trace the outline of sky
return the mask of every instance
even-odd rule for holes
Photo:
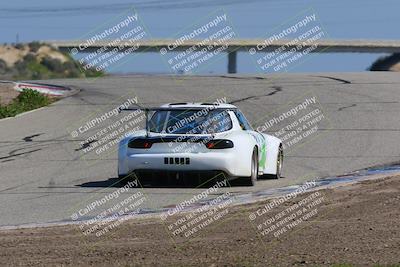
[[[271,32],[278,31],[293,23],[301,13],[311,11],[318,16],[318,25],[322,25],[326,39],[377,39],[394,40],[399,39],[399,19],[400,0],[356,0],[350,1],[338,0],[334,1],[324,0],[246,0],[173,0],[169,1],[155,0],[113,1],[107,0],[85,1],[71,0],[67,1],[47,0],[38,0],[32,1],[14,0],[0,2],[0,43],[25,42],[36,40],[73,40],[80,39],[111,21],[132,8],[138,13],[141,22],[146,28],[146,38],[174,38],[178,33],[186,31],[198,23],[203,21],[215,12],[223,11],[228,17],[237,38],[267,38]],[[325,71],[364,71],[374,60],[383,55],[375,54],[313,54],[287,71],[294,72]],[[111,70],[117,72],[166,72],[171,71],[158,53],[147,53],[133,56],[122,65]],[[245,73],[262,72],[248,53],[238,53],[238,71]],[[207,73],[222,73],[226,71],[226,56],[222,57],[201,72]]]

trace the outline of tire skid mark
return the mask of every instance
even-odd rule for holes
[[[336,81],[338,81],[344,84],[352,84],[352,82],[350,81],[338,78],[329,76],[313,76],[311,77],[316,77],[330,79]]]

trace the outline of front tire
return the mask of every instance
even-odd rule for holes
[[[278,152],[277,161],[276,174],[274,175],[273,176],[274,179],[278,179],[281,178],[282,171],[283,165],[283,150],[282,146],[280,146]]]

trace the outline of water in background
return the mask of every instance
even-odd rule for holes
[[[177,33],[213,12],[221,9],[225,11],[233,25],[238,37],[243,38],[267,38],[272,29],[278,27],[305,10],[313,9],[324,26],[324,30],[329,34],[329,39],[398,39],[400,1],[396,0],[339,0],[335,1],[325,0],[213,0],[136,0],[132,1],[122,0],[116,2],[108,0],[99,0],[91,2],[78,0],[61,1],[45,0],[28,1],[20,0],[0,2],[0,26],[1,30],[0,43],[26,42],[36,40],[70,40],[79,39],[97,28],[106,21],[115,17],[132,7],[136,9],[151,38],[173,38]],[[343,71],[364,71],[377,58],[382,55],[372,54],[313,54],[299,64],[289,69],[290,72]],[[128,57],[125,63],[113,68],[112,72],[168,73],[172,71],[158,53],[142,53]],[[262,72],[248,53],[238,53],[238,72],[245,73],[258,73]],[[201,73],[226,73],[227,58],[224,56],[206,67]]]

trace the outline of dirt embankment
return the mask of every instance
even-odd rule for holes
[[[8,45],[0,46],[0,52],[1,58],[7,65],[7,67],[13,67],[17,62],[22,60],[26,55],[30,54],[34,55],[40,60],[47,57],[58,60],[63,63],[69,60],[67,56],[53,48],[47,45],[41,44],[37,44],[33,45],[20,45],[16,46]]]
[[[384,179],[367,181],[345,187],[318,191],[304,194],[289,200],[273,208],[252,222],[248,216],[264,210],[272,200],[244,206],[229,207],[229,212],[219,220],[196,232],[193,236],[185,237],[184,233],[176,235],[172,234],[168,226],[177,221],[170,218],[163,222],[159,219],[151,219],[127,221],[103,236],[84,236],[77,226],[68,226],[48,228],[0,231],[0,262],[5,265],[23,265],[124,266],[150,265],[155,266],[329,266],[335,264],[353,264],[357,266],[368,266],[400,264],[400,211],[399,206],[400,194],[400,177],[391,177]],[[286,221],[288,227],[278,235],[272,231],[264,236],[259,230],[258,219],[282,218],[283,212],[290,210],[297,213],[299,211],[291,208],[296,205],[303,210],[307,207],[317,211],[295,224],[299,217]],[[317,194],[319,200],[322,196],[322,201],[316,202],[317,198],[310,199]]]
[[[104,75],[102,71],[97,71],[93,68],[83,68],[83,64],[73,58],[68,54],[61,51],[56,48],[46,44],[37,42],[33,42],[25,44],[5,45],[0,45],[0,80],[33,80],[59,78],[74,78],[97,77]]]

